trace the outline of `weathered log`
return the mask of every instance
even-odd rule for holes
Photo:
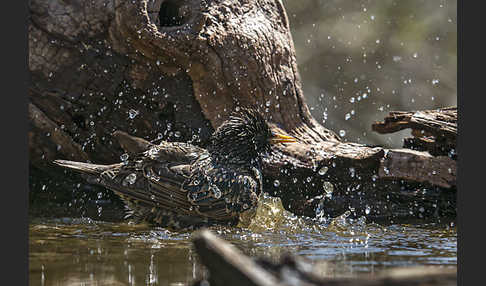
[[[245,255],[235,247],[207,230],[202,230],[195,237],[193,241],[196,251],[201,261],[209,271],[209,286],[228,285],[262,286],[266,285],[304,285],[309,286],[326,285],[371,286],[390,285],[415,286],[424,285],[457,285],[457,269],[429,267],[395,269],[375,278],[332,278],[324,277],[318,273],[311,263],[302,258],[296,257],[289,254],[283,256],[280,262],[274,263],[265,258],[259,258],[253,259]],[[203,285],[200,281],[193,285]]]
[[[404,147],[417,150],[429,151],[434,156],[449,156],[455,159],[457,155],[456,152],[457,130],[457,107],[449,107],[434,110],[412,111],[411,112],[397,111],[390,112],[383,122],[377,122],[372,125],[372,130],[383,134],[396,132],[403,129],[410,128],[412,129],[413,138],[406,138],[404,142]]]
[[[265,191],[282,198],[285,207],[297,214],[313,216],[318,205],[323,205],[329,215],[339,215],[349,208],[356,210],[356,215],[363,215],[371,205],[370,219],[428,217],[432,215],[455,215],[455,198],[453,194],[455,186],[455,166],[447,175],[441,160],[425,166],[441,166],[433,176],[417,177],[393,163],[399,153],[360,144],[342,142],[336,134],[322,126],[311,116],[303,94],[288,20],[281,0],[198,0],[116,1],[98,0],[84,3],[60,1],[32,0],[29,4],[29,68],[31,76],[30,115],[34,119],[34,110],[40,110],[50,123],[42,129],[30,128],[31,168],[58,175],[60,171],[47,163],[57,158],[102,163],[116,163],[125,148],[143,148],[143,141],[133,142],[115,131],[119,130],[145,140],[159,139],[189,142],[203,146],[214,129],[235,109],[242,106],[257,106],[276,130],[297,137],[299,144],[277,146],[274,157],[264,162]],[[53,134],[55,130],[63,130],[55,145],[46,133]],[[413,153],[419,162],[430,161],[425,153]],[[320,200],[329,190],[330,182],[334,189],[332,199]],[[442,205],[446,212],[437,212],[438,205]]]
[[[427,153],[405,149],[397,149],[388,151],[379,169],[378,177],[384,179],[388,178],[396,180],[397,179],[402,179],[422,183],[429,183],[433,185],[445,188],[451,188],[456,186],[456,162],[449,157],[445,156],[440,156],[434,157]]]

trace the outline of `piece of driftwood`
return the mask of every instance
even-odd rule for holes
[[[368,286],[395,285],[410,286],[457,285],[457,270],[449,268],[428,267],[395,269],[375,278],[331,278],[320,275],[309,261],[289,254],[282,257],[280,262],[274,263],[264,258],[253,259],[245,255],[234,246],[206,230],[202,230],[195,237],[193,242],[199,258],[209,271],[209,277],[208,281],[210,286],[227,285],[244,286],[282,285],[291,286],[296,285],[315,286],[320,285],[333,286]],[[207,285],[199,281],[192,285]]]
[[[457,129],[457,107],[450,107],[433,110],[413,111],[409,112],[401,111],[396,111],[390,112],[383,122],[377,122],[372,125],[372,130],[383,134],[396,132],[400,130],[408,128],[412,129],[413,138],[406,138],[404,142],[404,147],[412,149],[428,151],[435,156],[449,156],[455,159],[457,155],[456,153]]]
[[[455,167],[445,167],[447,158],[427,164],[430,159],[426,153],[403,154],[383,148],[344,142],[332,131],[319,124],[311,115],[303,94],[288,19],[281,0],[160,0],[150,1],[96,0],[80,4],[74,1],[31,0],[29,4],[29,68],[31,80],[29,113],[31,126],[29,140],[31,174],[43,174],[31,178],[31,188],[37,189],[65,173],[50,163],[57,158],[108,164],[118,162],[123,149],[143,149],[144,141],[158,140],[182,141],[204,146],[212,132],[235,109],[242,106],[258,106],[274,129],[298,138],[299,143],[278,146],[273,157],[264,162],[265,191],[282,198],[284,207],[299,215],[314,216],[318,206],[323,206],[329,216],[339,215],[351,208],[357,216],[366,214],[369,219],[397,219],[455,216]],[[416,160],[420,166],[439,167],[432,176],[418,177],[414,169],[406,170],[394,161]],[[332,188],[332,197],[327,196]]]

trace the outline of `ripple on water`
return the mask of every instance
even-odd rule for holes
[[[327,273],[334,276],[347,276],[359,273],[371,273],[391,266],[436,265],[455,266],[457,262],[457,236],[455,227],[446,227],[432,224],[422,225],[393,225],[385,227],[374,223],[367,223],[365,218],[351,219],[348,212],[334,219],[321,220],[299,217],[285,211],[279,199],[264,196],[260,202],[254,218],[247,222],[245,227],[210,227],[211,230],[238,247],[249,256],[266,256],[276,260],[283,254],[288,252],[311,259],[317,264],[328,263]],[[159,279],[159,283],[189,283],[197,277],[204,277],[205,273],[192,249],[191,240],[193,233],[180,233],[140,224],[102,222],[84,218],[61,218],[48,220],[32,220],[29,229],[29,266],[32,285],[37,284],[43,274],[49,273],[50,280],[62,284],[72,277],[85,281],[92,279],[106,283],[120,283],[125,285],[145,283],[147,277],[151,277],[151,281]]]

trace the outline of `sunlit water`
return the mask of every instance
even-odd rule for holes
[[[427,265],[440,265],[446,267],[457,267],[457,234],[455,226],[430,224],[422,225],[400,225],[382,226],[366,222],[365,218],[351,219],[345,214],[335,219],[309,219],[295,216],[283,210],[278,199],[266,198],[259,206],[256,217],[245,227],[212,227],[212,231],[233,244],[249,256],[267,256],[276,262],[283,253],[290,253],[308,258],[318,265],[321,274],[331,277],[374,275],[383,270],[397,267]],[[135,225],[127,223],[113,223],[83,219],[64,218],[45,220],[32,220],[29,227],[30,236],[29,253],[30,285],[178,285],[189,284],[196,279],[207,277],[207,273],[199,261],[191,243],[192,233],[177,233],[145,225]]]

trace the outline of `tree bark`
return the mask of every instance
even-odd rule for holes
[[[203,146],[211,134],[236,108],[250,106],[259,108],[274,129],[298,138],[299,144],[278,147],[271,159],[265,161],[265,190],[282,198],[285,207],[297,214],[314,216],[317,206],[324,207],[328,215],[339,215],[350,207],[356,215],[368,214],[371,219],[410,218],[449,215],[455,215],[455,166],[446,157],[433,161],[441,178],[450,167],[453,175],[439,180],[432,176],[407,176],[407,172],[392,164],[399,157],[406,161],[417,160],[417,164],[427,165],[430,160],[425,153],[410,153],[344,142],[333,132],[320,125],[310,114],[302,90],[288,19],[281,0],[187,0],[123,1],[119,0],[73,1],[31,0],[30,5],[29,32],[29,67],[31,76],[30,105],[29,111],[31,126],[29,139],[31,168],[58,175],[60,171],[49,163],[56,158],[103,163],[115,163],[124,151],[146,140],[184,141]],[[119,130],[140,138],[135,145],[128,139],[121,143]],[[328,195],[331,185],[334,190],[331,200]]]

